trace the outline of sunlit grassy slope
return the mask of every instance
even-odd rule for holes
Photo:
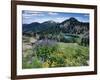
[[[88,66],[89,64],[89,48],[87,47],[81,46],[76,43],[68,43],[58,42],[57,45],[58,43],[57,49],[58,47],[57,52],[56,50],[53,54],[52,52],[49,57],[51,57],[55,60],[54,61],[53,60],[51,64],[49,59],[48,59],[44,62],[39,60],[36,56],[34,58],[33,56],[34,60],[32,60],[32,53],[32,49],[26,50],[24,55],[23,53],[24,58],[23,56],[23,63],[22,67],[25,68],[38,68],[53,67],[66,67],[81,66]]]

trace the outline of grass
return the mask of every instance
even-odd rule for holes
[[[40,60],[35,56],[36,57],[32,57],[34,58],[33,60],[31,55],[32,55],[32,51],[31,49],[27,50],[26,50],[25,54],[26,52],[27,56],[23,57],[23,68],[38,68],[53,67],[62,67],[77,66],[86,66],[90,65],[87,63],[89,60],[89,47],[87,47],[81,46],[76,43],[68,43],[58,42],[57,45],[58,43],[57,50],[58,51],[54,51],[52,54],[51,52],[49,56],[53,59],[52,63],[49,61],[52,61],[48,59],[46,60],[44,61],[46,62],[41,62],[41,60]]]
[[[88,65],[87,61],[89,61],[89,48],[87,47],[81,46],[76,43],[59,43],[59,47],[60,51],[62,51],[66,56],[66,60],[67,62],[65,63],[70,64],[67,66],[87,66]]]

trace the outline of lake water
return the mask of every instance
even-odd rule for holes
[[[77,35],[65,35],[64,38],[68,39],[79,38],[79,36]]]
[[[71,36],[66,36],[68,35],[64,36],[64,38],[69,39],[74,38]]]

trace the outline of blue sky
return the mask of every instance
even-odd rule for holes
[[[27,10],[23,10],[22,13],[22,20],[23,24],[29,24],[33,22],[37,22],[41,23],[46,21],[51,20],[58,22],[61,22],[65,20],[71,18],[69,17],[73,17],[82,22],[89,22],[89,14],[83,13],[74,13],[60,12],[53,12],[39,11],[33,11]]]

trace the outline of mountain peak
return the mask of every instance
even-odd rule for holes
[[[78,21],[76,18],[72,17],[68,19],[70,20],[68,21]]]
[[[38,22],[33,22],[30,24],[41,24]]]
[[[62,24],[69,23],[74,23],[72,22],[76,23],[80,23],[79,22],[76,18],[72,17],[70,17],[70,18],[62,22]]]
[[[56,22],[52,20],[49,20],[45,22],[43,23],[56,23]]]

